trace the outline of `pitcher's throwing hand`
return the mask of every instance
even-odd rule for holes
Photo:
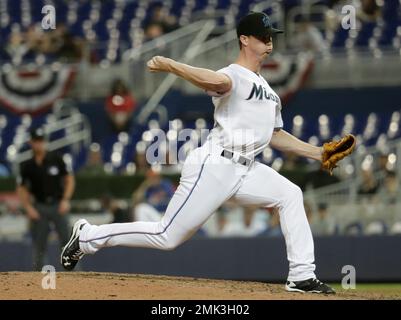
[[[161,56],[155,56],[147,62],[147,65],[150,72],[168,72],[169,70],[169,66],[171,61],[173,61],[172,59]]]

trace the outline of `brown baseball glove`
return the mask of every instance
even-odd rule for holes
[[[337,167],[337,163],[344,158],[349,155],[354,151],[356,143],[356,138],[352,134],[348,134],[341,139],[337,141],[332,141],[328,142],[323,145],[322,160],[322,169],[328,171],[332,175],[333,169]]]

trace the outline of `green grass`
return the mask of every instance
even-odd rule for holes
[[[388,290],[392,291],[399,290],[401,295],[401,283],[356,283],[356,290],[372,291],[379,290],[384,290],[384,291]],[[342,285],[337,283],[335,284],[331,284],[331,286],[335,289],[339,290],[343,290]]]
[[[335,283],[330,285],[338,292],[360,293],[361,294],[365,293],[368,294],[377,294],[392,298],[401,299],[401,283],[356,283],[356,289],[350,289],[346,290],[342,288],[341,284]]]

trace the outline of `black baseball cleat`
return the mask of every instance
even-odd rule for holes
[[[315,278],[311,278],[303,281],[287,281],[286,286],[285,284],[285,289],[290,292],[316,293],[331,294],[335,294],[335,292],[332,288]]]
[[[84,225],[88,223],[88,221],[84,219],[79,219],[73,226],[70,238],[66,245],[64,246],[61,254],[60,261],[62,265],[66,270],[70,271],[74,269],[79,260],[83,257],[84,253],[81,250],[79,246],[79,236],[82,229]]]

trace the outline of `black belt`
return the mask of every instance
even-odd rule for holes
[[[237,162],[238,163],[242,165],[249,166],[252,162],[251,160],[245,157],[240,155]],[[226,158],[231,160],[234,156],[234,153],[228,150],[223,150],[221,154],[221,156],[225,157]]]

